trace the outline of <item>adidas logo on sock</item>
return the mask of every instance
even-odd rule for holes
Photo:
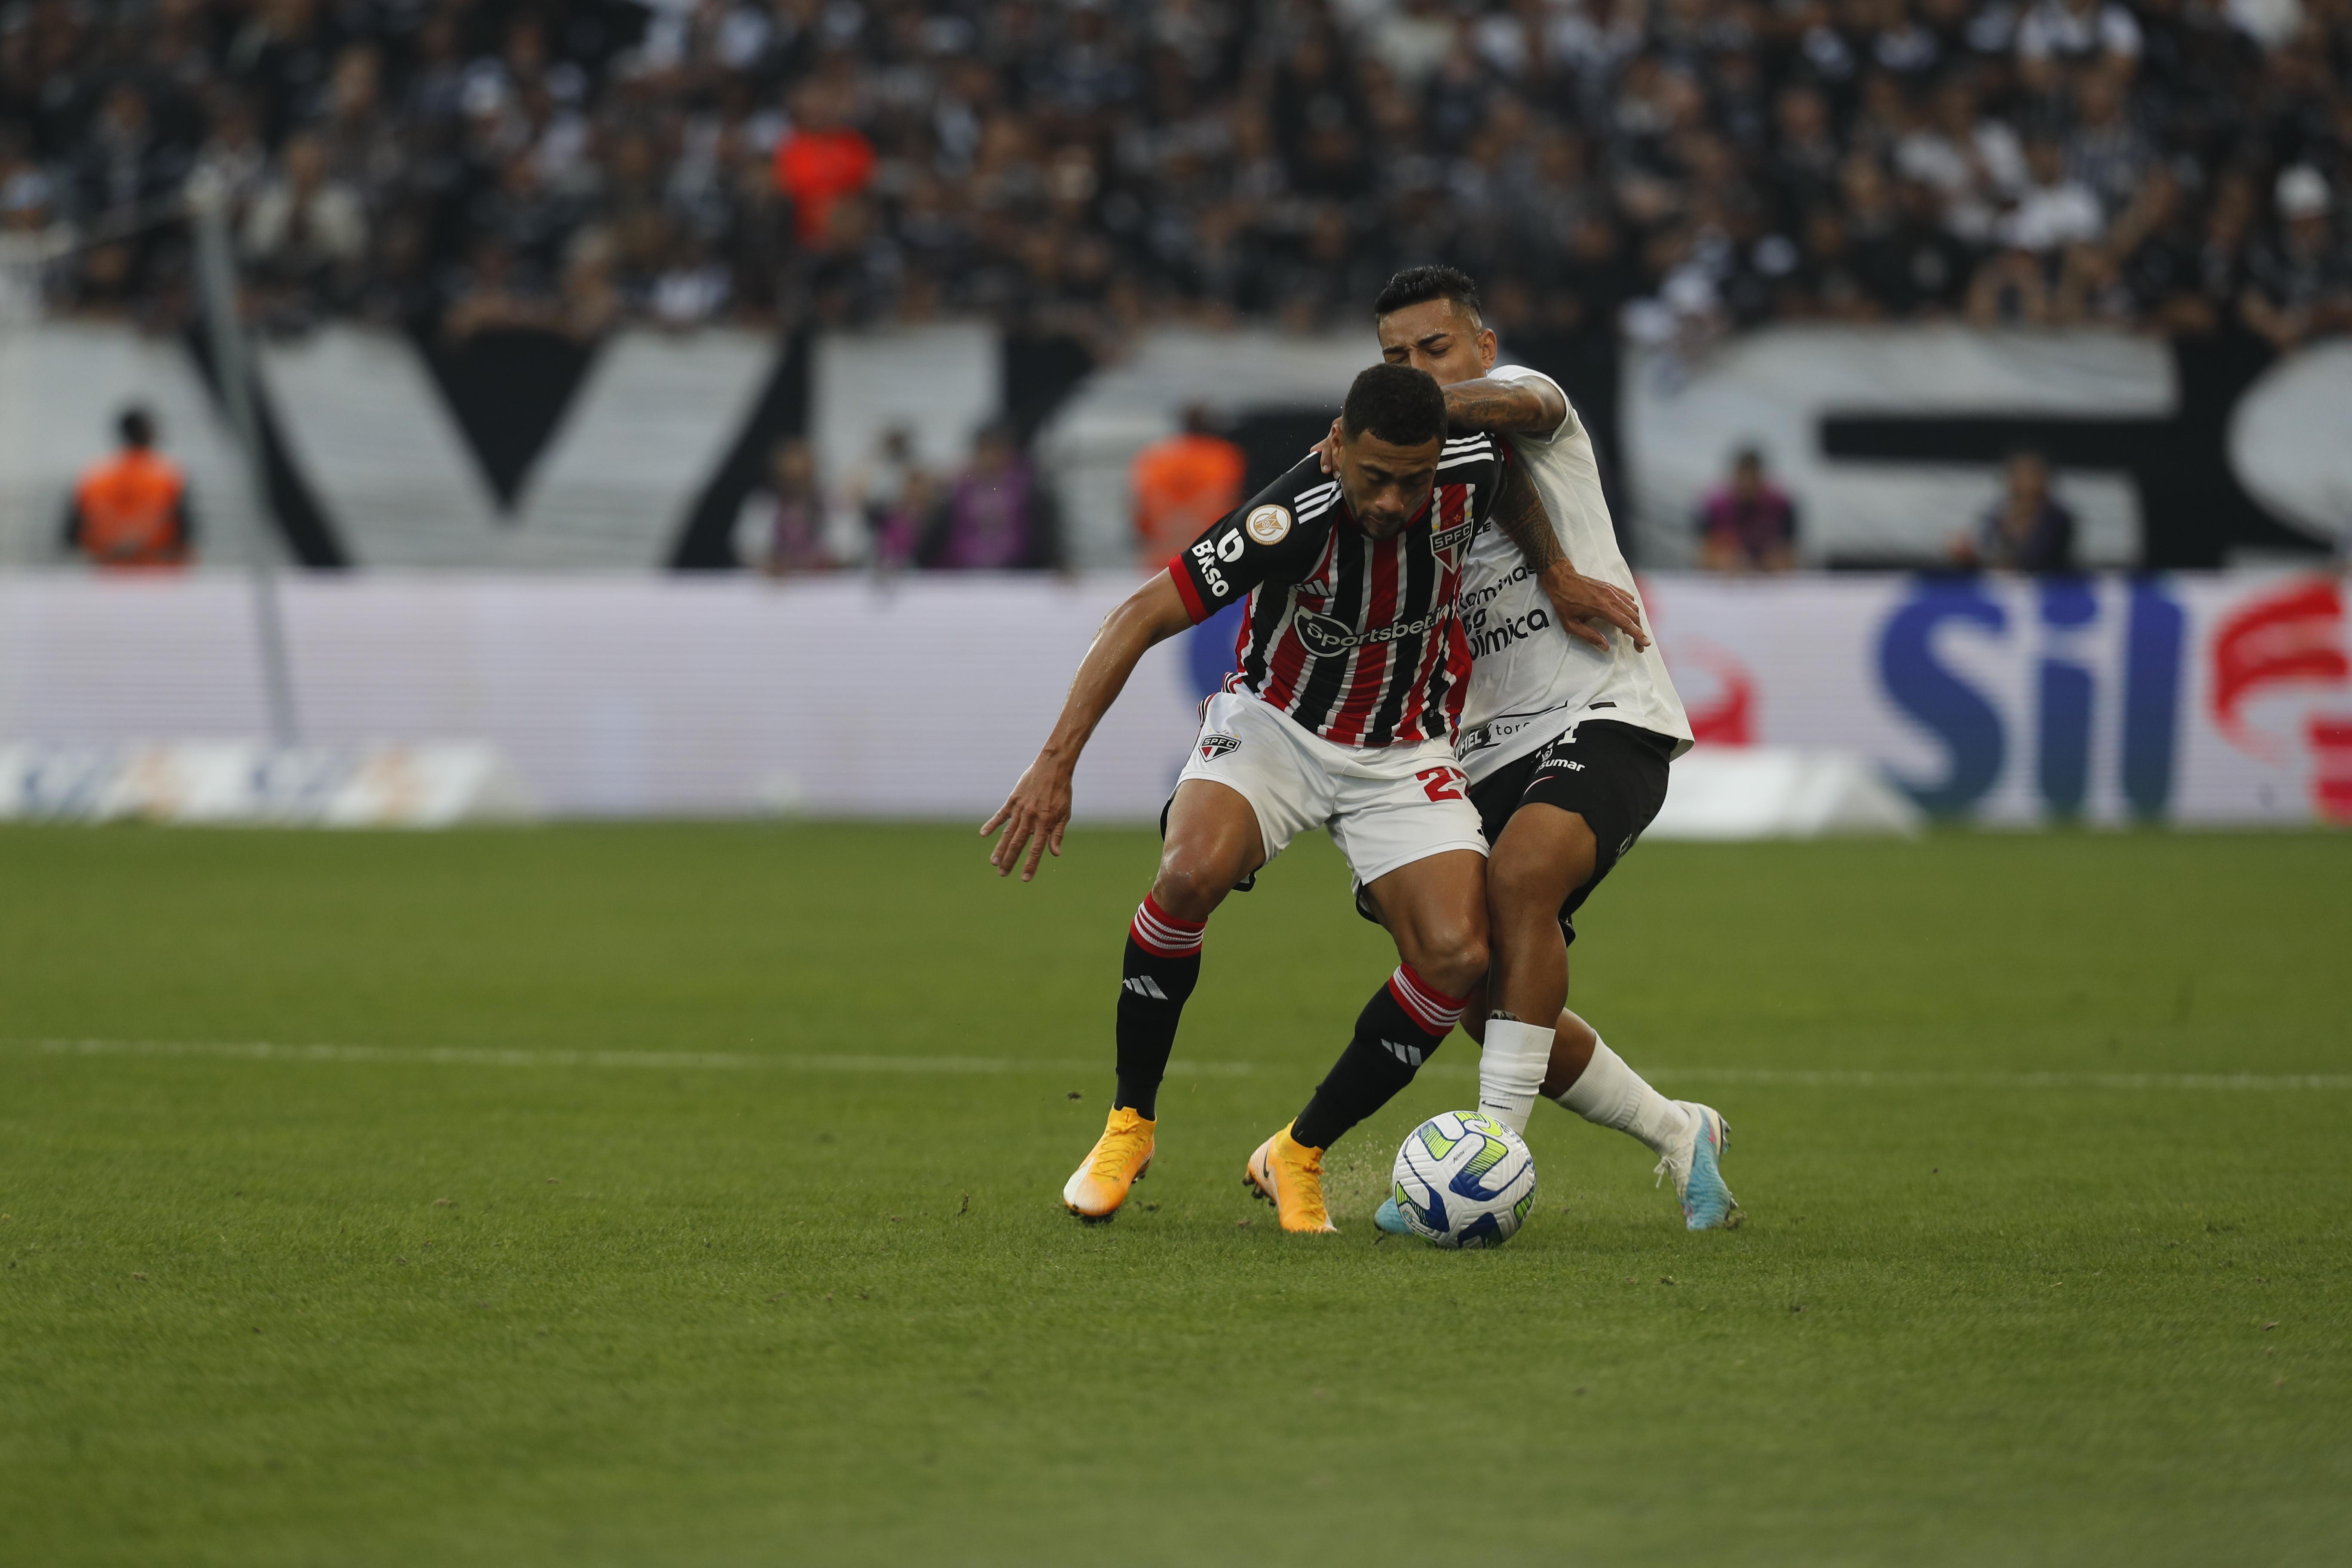
[[[1122,988],[1151,999],[1164,1001],[1169,999],[1166,994],[1153,978],[1148,975],[1138,975],[1126,978]]]
[[[1422,1047],[1403,1044],[1383,1038],[1381,1044],[1404,1065],[1416,1069],[1423,1063],[1425,1053]]]

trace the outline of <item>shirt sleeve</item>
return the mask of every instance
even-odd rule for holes
[[[1510,364],[1497,366],[1488,374],[1492,379],[1514,382],[1543,382],[1560,394],[1565,413],[1559,424],[1549,431],[1539,434],[1528,433],[1515,433],[1517,438],[1547,445],[1559,440],[1576,429],[1577,416],[1572,402],[1554,378],[1528,366]]]
[[[1338,504],[1335,495],[1311,521],[1300,521],[1295,507],[1302,487],[1294,482],[1296,470],[1209,528],[1196,541],[1171,559],[1169,569],[1192,622],[1202,622],[1264,584],[1291,584],[1304,579],[1319,555]]]
[[[1507,483],[1508,473],[1514,460],[1510,442],[1500,435],[1487,437],[1489,451],[1478,461],[1460,468],[1441,468],[1438,478],[1441,483],[1469,481],[1474,485],[1472,504],[1475,522],[1482,529],[1493,520]],[[1556,532],[1559,521],[1551,520]]]

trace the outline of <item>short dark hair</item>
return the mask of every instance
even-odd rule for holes
[[[117,425],[121,442],[128,446],[144,448],[152,445],[155,433],[153,417],[144,406],[133,405],[123,408],[118,416]]]
[[[1442,298],[1450,300],[1472,319],[1483,325],[1482,303],[1477,285],[1465,272],[1448,265],[1435,264],[1408,268],[1394,274],[1374,301],[1376,319],[1412,305]]]
[[[1348,393],[1342,410],[1343,429],[1350,440],[1368,430],[1381,440],[1408,447],[1443,439],[1448,425],[1443,391],[1429,374],[1405,365],[1383,363],[1368,367],[1356,377]]]

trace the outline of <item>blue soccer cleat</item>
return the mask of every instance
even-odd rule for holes
[[[1374,1215],[1374,1224],[1380,1231],[1391,1235],[1408,1235],[1412,1232],[1393,1195],[1385,1198]]]
[[[1693,1102],[1676,1101],[1690,1119],[1689,1142],[1672,1145],[1655,1167],[1658,1177],[1674,1176],[1687,1230],[1695,1231],[1726,1227],[1738,1205],[1723,1180],[1719,1163],[1728,1142],[1727,1126],[1712,1108]]]

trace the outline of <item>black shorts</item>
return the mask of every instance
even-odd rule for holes
[[[1509,818],[1524,805],[1543,804],[1581,816],[1596,837],[1597,854],[1592,874],[1569,895],[1559,912],[1565,938],[1574,942],[1573,915],[1656,816],[1666,796],[1670,763],[1677,742],[1672,738],[1619,721],[1588,720],[1539,750],[1508,764],[1471,788],[1488,845],[1497,845]]]

